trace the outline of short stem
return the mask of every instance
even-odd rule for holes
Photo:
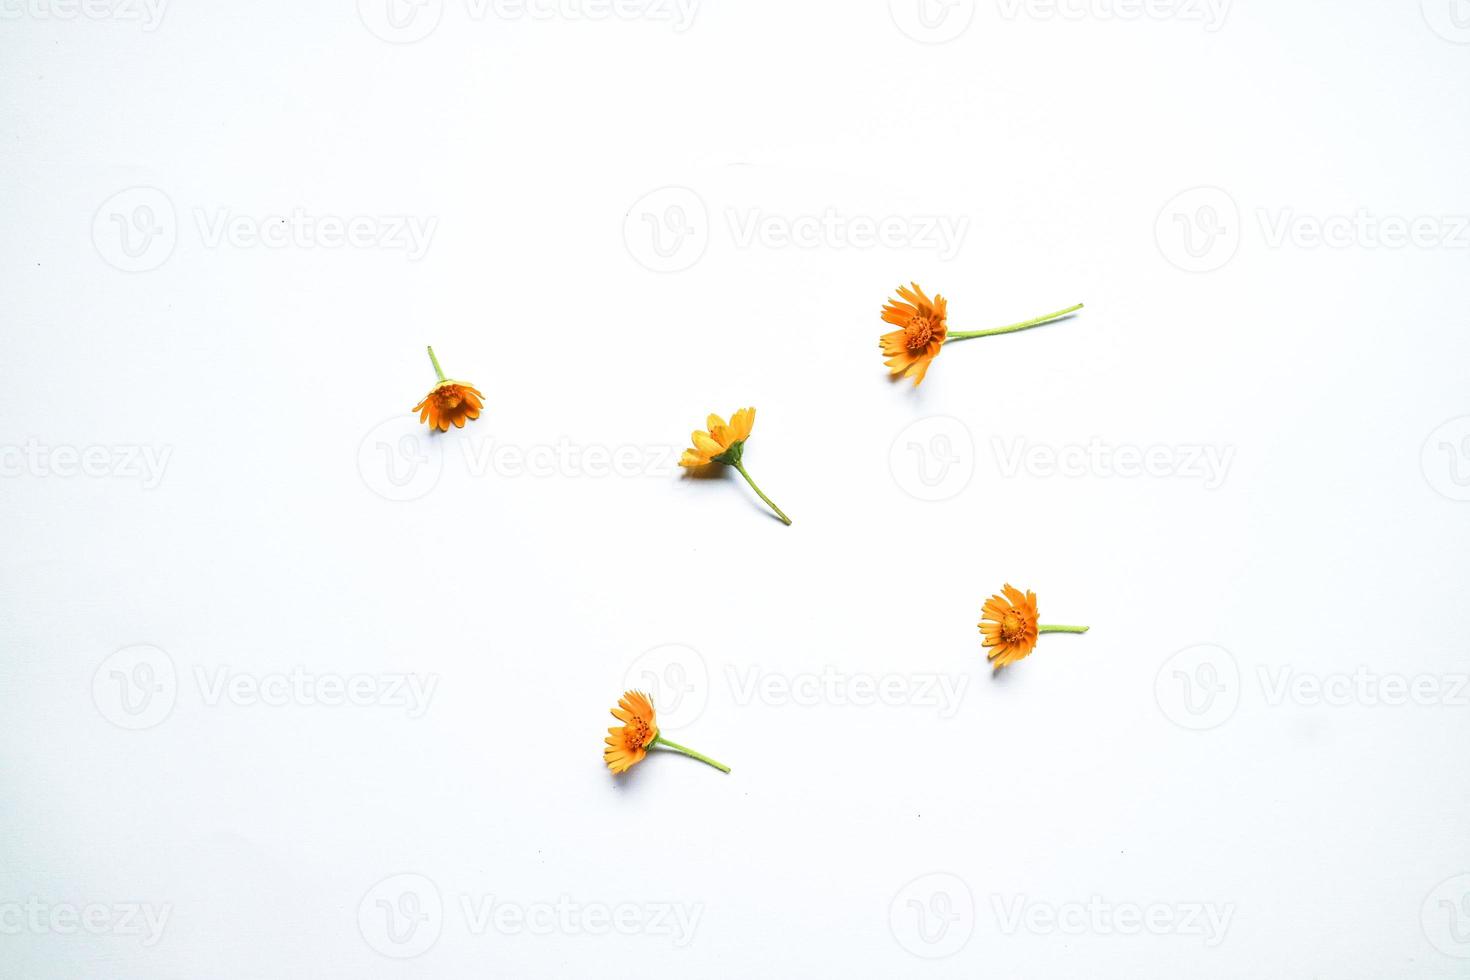
[[[946,343],[955,340],[967,339],[1015,332],[1042,325],[1082,309],[1084,304],[1079,303],[1066,309],[1018,323],[986,330],[963,332],[949,332],[946,338]]]
[[[654,745],[662,745],[705,763],[725,773],[730,773],[730,768],[698,752],[668,740],[661,734],[655,737]]]
[[[1038,625],[1038,633],[1071,633],[1078,634],[1085,633],[1089,630],[1089,626],[1051,625]]]
[[[764,494],[751,478],[741,462],[733,462],[735,467],[760,497],[777,515],[785,525],[790,526],[792,522],[771,499]]]
[[[427,349],[427,350],[437,377],[440,382],[446,381],[446,377],[442,370],[437,358],[431,345]]]

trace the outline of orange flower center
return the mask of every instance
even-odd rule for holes
[[[921,314],[911,317],[905,329],[905,347],[912,352],[925,349],[934,337],[934,327],[929,317]]]
[[[460,393],[456,388],[450,387],[446,387],[439,392],[438,398],[441,408],[445,410],[452,410],[456,408],[460,405],[461,401]]]
[[[644,748],[651,739],[651,729],[647,722],[639,718],[635,718],[625,726],[624,734],[626,743],[630,748]]]
[[[1002,640],[1008,643],[1016,643],[1021,641],[1025,638],[1026,632],[1025,623],[1021,616],[1014,612],[1007,612],[1002,619],[1000,632]]]

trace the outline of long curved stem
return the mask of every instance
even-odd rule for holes
[[[732,464],[761,498],[777,515],[785,525],[790,526],[792,521],[771,499],[764,494],[751,478],[741,462],[732,460]]]
[[[662,745],[705,763],[725,773],[730,773],[730,768],[696,751],[668,740],[661,734],[655,737],[653,745]]]
[[[1038,633],[1071,633],[1078,634],[1085,633],[1089,630],[1089,626],[1049,625],[1037,625]]]
[[[429,356],[438,379],[441,382],[447,380],[445,376],[431,345],[427,347]]]
[[[963,332],[950,332],[947,336],[945,342],[1016,332],[1045,324],[1075,312],[1083,308],[1084,304],[1079,303],[1066,309],[1010,325],[986,330]]]

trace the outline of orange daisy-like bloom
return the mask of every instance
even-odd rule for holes
[[[694,448],[683,451],[679,465],[688,468],[700,467],[713,463],[723,463],[733,466],[783,523],[789,526],[792,522],[776,504],[760,490],[746,470],[742,462],[744,446],[754,428],[755,408],[737,409],[728,424],[718,415],[710,414],[707,419],[708,431],[694,431],[690,437]]]
[[[726,461],[720,458],[745,442],[752,432],[756,409],[752,407],[736,410],[728,424],[718,415],[710,414],[707,419],[708,431],[694,431],[690,437],[694,448],[683,451],[679,465],[686,467],[702,466],[717,461]]]
[[[420,422],[427,422],[430,428],[445,431],[452,425],[462,429],[467,420],[479,419],[483,406],[483,395],[472,385],[466,382],[446,379],[431,346],[427,350],[440,382],[412,409],[420,413]]]
[[[608,736],[605,740],[604,762],[614,774],[623,773],[646,757],[649,748],[658,745],[677,751],[714,767],[726,773],[731,772],[728,767],[693,750],[673,742],[661,735],[656,722],[656,714],[650,698],[640,691],[626,691],[620,700],[617,708],[612,709],[612,714],[623,724],[608,729]]]
[[[483,408],[482,394],[471,385],[461,382],[447,380],[438,384],[413,410],[420,412],[420,422],[427,421],[430,428],[447,431],[451,424],[462,429],[466,421],[478,419]]]
[[[1038,637],[1038,611],[1035,593],[1029,591],[1025,594],[1007,583],[1003,588],[1004,598],[995,594],[985,602],[979,628],[984,635],[983,646],[989,647],[988,659],[998,666],[1005,666],[1028,656],[1034,648]]]
[[[893,377],[912,376],[915,387],[923,380],[930,364],[945,344],[960,340],[1017,332],[1046,324],[1074,314],[1084,306],[1079,303],[1071,307],[1028,320],[993,329],[955,332],[948,329],[946,300],[937,293],[932,302],[915,282],[909,288],[901,287],[897,290],[900,300],[888,300],[882,311],[882,319],[899,329],[880,336],[880,348],[888,360],[884,361]]]
[[[882,311],[882,320],[900,328],[880,337],[880,348],[889,358],[885,363],[893,377],[912,376],[916,386],[923,380],[929,365],[939,352],[947,338],[947,302],[937,293],[932,302],[915,282],[908,288],[900,286],[897,291],[901,300],[888,300]]]
[[[1003,588],[1003,595],[994,595],[985,602],[979,628],[984,636],[982,646],[990,648],[987,657],[997,668],[1009,665],[1027,657],[1035,647],[1039,635],[1045,633],[1086,633],[1089,626],[1040,625],[1036,594],[1030,591],[1024,593],[1007,583]]]
[[[612,715],[624,724],[608,729],[610,735],[605,739],[604,760],[613,773],[622,773],[646,757],[647,748],[658,738],[655,710],[648,696],[640,692],[628,690],[622,697],[617,708],[612,709]]]

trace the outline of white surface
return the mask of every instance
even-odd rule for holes
[[[690,22],[431,1],[396,34],[373,3],[170,4],[158,22],[90,18],[36,2],[7,4],[0,62],[4,299],[0,714],[0,975],[7,977],[1451,977],[1470,966],[1466,642],[1470,456],[1465,289],[1470,35],[1437,3],[1312,2],[1151,5],[935,4],[928,33],[903,2],[700,4]],[[886,384],[875,344],[883,299],[910,278],[949,297],[954,329],[989,327],[1085,300],[1084,315],[1059,326],[948,347],[919,391]],[[734,766],[731,776],[663,755],[614,781],[599,760],[608,707],[651,669],[669,734]],[[759,407],[747,464],[796,524],[782,528],[736,480],[681,481],[670,464],[706,412]],[[1088,637],[1050,637],[1008,677],[991,679],[974,627],[984,598],[1007,581],[1038,591],[1044,620],[1092,624]],[[410,480],[408,408],[430,387],[424,343],[487,393],[487,417],[433,442]],[[362,674],[371,705],[326,705],[278,680],[293,673],[338,684]],[[1126,477],[1080,455],[1093,439],[1106,452],[1162,447],[1154,475]],[[1382,248],[1359,210],[1377,220],[1429,217],[1418,244]],[[370,245],[329,247],[308,220],[357,218]],[[907,244],[862,246],[849,223],[893,218]],[[588,448],[627,448],[629,475],[589,476]],[[102,476],[69,475],[63,447],[103,447]],[[154,668],[154,700],[118,700],[140,662]],[[568,456],[528,474],[512,454],[566,445]],[[388,933],[386,911],[418,898],[418,930]],[[1385,704],[1384,675],[1415,683],[1424,703]],[[416,706],[390,687],[405,673],[434,686]],[[293,233],[269,248],[250,237],[282,214]],[[1229,463],[1210,481],[1187,461],[1207,449]],[[856,703],[853,686],[886,682],[892,703]],[[129,903],[165,918],[160,936],[124,917]],[[1043,468],[1048,450],[1081,464],[1070,476]],[[959,697],[951,712],[928,701],[941,680]],[[965,231],[951,255],[927,225]]]

